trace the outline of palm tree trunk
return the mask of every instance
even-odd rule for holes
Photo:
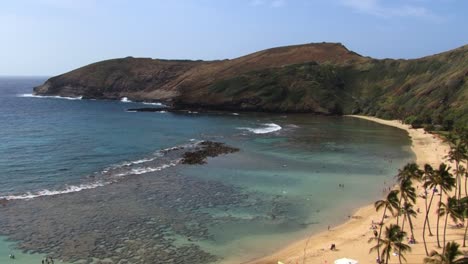
[[[415,240],[414,233],[414,227],[412,222],[411,217],[408,213],[407,215],[408,220],[410,227],[411,235]]]
[[[468,178],[465,174],[465,196],[468,196],[467,184],[467,180]],[[468,164],[466,165],[468,166]],[[467,168],[468,171],[468,167]]]
[[[468,176],[468,159],[466,159],[465,174],[465,196],[468,196],[467,182]]]
[[[468,228],[468,224],[467,222],[465,229],[464,237],[463,242],[463,247],[466,247],[466,240]]]
[[[401,209],[401,204],[403,197],[401,196],[399,202],[399,204],[397,216],[397,220],[396,225],[399,225],[399,220]],[[401,194],[401,192],[399,193]]]
[[[404,231],[404,227],[406,218],[406,214],[404,214],[404,218],[403,216],[401,231],[403,232]],[[398,252],[399,259],[399,263],[402,264],[401,255],[401,248],[399,248],[399,254]]]
[[[426,212],[428,212],[429,211],[428,206],[427,200],[428,196],[426,188],[425,191],[425,196],[426,194],[425,202]],[[426,217],[428,229],[429,231],[429,235],[432,236],[432,232],[431,231],[429,219]]]
[[[392,248],[387,248],[386,261],[385,263],[388,264],[390,256],[390,249]]]
[[[443,255],[445,254],[446,246],[446,230],[447,226],[448,214],[450,213],[446,212],[445,221],[443,242]]]
[[[458,192],[458,199],[462,198],[461,197],[461,175],[459,173],[459,162],[460,161],[456,160],[456,171],[455,169],[457,182]]]
[[[427,209],[424,223],[423,228],[423,239],[426,255],[429,256],[429,253],[427,248],[427,244],[425,238],[426,225],[428,222],[428,214],[429,214],[433,199],[434,193],[435,192],[433,192]],[[430,229],[429,228],[430,235],[432,235],[430,231]]]
[[[440,216],[441,215],[437,214],[437,228],[436,232],[437,240],[437,244],[438,248],[441,248],[440,244],[439,235],[439,222]],[[443,194],[442,190],[440,190],[439,209],[440,207],[442,198],[442,194]]]
[[[404,230],[404,228],[407,216],[405,213],[402,221],[401,231],[403,232]]]
[[[385,215],[387,208],[387,206],[385,206],[382,218],[380,225],[379,235],[378,236],[378,241],[377,245],[378,259],[382,260],[381,259],[380,254],[380,240],[383,227],[383,223]]]

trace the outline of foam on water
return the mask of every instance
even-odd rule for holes
[[[131,175],[138,175],[153,172],[160,171],[164,169],[176,166],[178,163],[179,165],[180,160],[177,160],[177,161],[169,163],[170,164],[164,164],[160,166],[156,167],[147,167],[131,169],[130,171],[121,173],[115,175],[113,176],[120,177]]]
[[[49,190],[45,189],[37,192],[30,192],[23,194],[19,195],[15,195],[1,196],[0,199],[13,200],[27,200],[39,197],[46,196],[51,196],[70,193],[82,191],[83,190],[92,189],[106,185],[106,182],[104,182],[99,181],[93,183],[76,185],[68,186],[63,189],[59,190]]]
[[[47,96],[43,95],[27,94],[19,94],[16,96],[20,97],[33,98],[47,98],[58,99],[75,100],[81,100],[82,98],[82,96],[77,97],[73,97],[55,96]]]
[[[123,99],[122,97],[120,101],[123,102],[127,103],[131,102],[133,102],[126,97],[123,97]]]
[[[270,133],[281,130],[282,128],[282,127],[274,123],[265,123],[261,125],[264,127],[258,128],[240,127],[237,129],[246,130],[255,134],[265,134]]]
[[[152,102],[151,102],[142,102],[142,104],[148,105],[163,106],[167,106],[163,104],[162,103]]]

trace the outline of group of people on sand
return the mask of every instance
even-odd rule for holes
[[[54,261],[52,257],[45,257],[47,258],[43,259],[41,263],[44,264],[54,264]]]

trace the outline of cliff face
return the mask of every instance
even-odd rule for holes
[[[130,97],[136,99],[155,99],[162,100],[174,98],[178,94],[174,83],[179,77],[192,68],[202,64],[204,62],[188,61],[173,61],[126,57],[128,58],[109,60],[95,63],[49,79],[42,85],[34,88],[34,92],[38,94],[49,95],[72,96],[83,96],[84,98],[105,99],[119,99],[123,97]],[[147,95],[152,93],[152,97]]]
[[[115,99],[127,97],[133,100],[163,101],[177,107],[197,107],[214,109],[289,112],[311,112],[325,114],[358,113],[403,119],[409,116],[415,116],[431,123],[441,124],[450,119],[468,124],[468,45],[448,52],[413,60],[378,60],[361,56],[336,43],[318,43],[269,49],[231,60],[213,61],[176,61],[135,58],[127,58],[104,61],[89,65],[59,76],[51,78],[42,85],[34,89],[36,94]]]

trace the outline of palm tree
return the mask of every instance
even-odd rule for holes
[[[461,152],[464,154],[462,158],[465,162],[465,169],[461,166],[457,167],[460,169],[461,168],[463,169],[458,172],[460,173],[460,177],[465,174],[465,196],[468,196],[467,180],[468,178],[468,128],[463,128],[465,129],[457,129],[456,132],[460,144],[463,145],[463,149]]]
[[[384,219],[386,215],[386,211],[388,210],[389,211],[394,215],[395,210],[399,208],[398,201],[398,195],[399,191],[397,190],[393,190],[388,193],[387,197],[383,200],[376,201],[374,204],[376,211],[378,211],[383,208],[384,208],[382,219],[380,223],[380,228],[378,238],[378,242],[379,243],[382,231]],[[380,247],[379,244],[377,244],[377,249],[378,257],[380,257],[380,250],[379,252]]]
[[[409,179],[404,179],[398,183],[398,187],[400,195],[399,204],[399,208],[397,216],[397,226],[399,223],[399,217],[403,210],[402,211],[404,203],[415,203],[416,199],[416,191],[412,184],[412,181]]]
[[[445,253],[446,241],[446,231],[448,219],[449,215],[454,222],[458,222],[458,220],[462,218],[461,214],[464,213],[460,211],[461,208],[459,200],[456,199],[456,196],[452,197],[448,197],[446,203],[441,203],[438,211],[438,215],[443,216],[445,215],[445,221],[443,239],[443,244],[444,246],[443,253]]]
[[[459,244],[455,242],[448,242],[445,246],[446,250],[443,254],[439,254],[437,251],[433,251],[430,256],[425,258],[424,261],[425,264],[460,264],[464,263],[466,264],[466,258],[464,258],[457,260],[456,261],[456,258],[464,254],[459,250]]]
[[[466,219],[468,219],[468,197],[465,197],[460,200],[460,206],[461,206],[460,210],[462,213],[463,222]],[[468,228],[468,222],[465,226],[465,230],[463,242],[463,247],[466,247],[466,240]]]
[[[425,191],[426,197],[425,201],[426,205],[426,211],[425,220],[423,226],[423,239],[426,255],[429,256],[429,253],[427,248],[427,244],[425,238],[426,227],[429,223],[429,217],[428,217],[431,207],[434,195],[434,191],[433,188],[438,185],[438,182],[436,178],[436,174],[432,167],[428,164],[427,163],[424,167],[424,179],[425,181],[423,186]],[[429,204],[427,204],[427,190],[428,186],[432,191],[433,189]],[[429,235],[431,236],[433,235],[431,231],[429,225],[428,227],[429,231]]]
[[[422,172],[419,169],[418,165],[414,163],[408,163],[401,169],[396,177],[399,185],[400,195],[399,205],[400,209],[397,215],[397,224],[399,224],[399,218],[401,211],[402,200],[406,203],[410,200],[413,204],[416,200],[416,192],[412,184],[412,180],[420,180],[422,176]]]
[[[464,167],[461,165],[459,165],[459,169],[458,170],[460,174],[460,178],[462,176],[464,176],[465,181],[464,186],[465,192],[465,196],[468,196],[468,192],[467,188],[468,188],[467,184],[468,176],[468,170]],[[468,164],[468,160],[467,158],[467,162]],[[460,198],[461,200],[461,197]]]
[[[462,141],[450,135],[449,140],[452,144],[451,148],[448,154],[448,157],[450,161],[454,161],[455,163],[456,184],[458,191],[458,199],[462,198],[461,197],[461,174],[459,168],[459,166],[460,162],[461,162],[467,158],[467,151],[465,146]]]
[[[424,228],[423,232],[425,232],[426,223],[429,231],[429,236],[433,236],[430,226],[429,218],[428,217],[428,213],[430,210],[430,206],[429,206],[432,202],[433,194],[431,198],[431,202],[428,206],[428,201],[427,203],[428,197],[427,186],[429,186],[429,182],[433,179],[430,178],[434,177],[434,171],[431,165],[427,164],[424,165],[423,175],[422,179],[424,180],[424,184],[423,184],[425,196],[425,204],[426,214],[425,219]],[[426,254],[428,254],[427,250],[426,249]],[[423,235],[423,239],[424,241],[424,237]]]
[[[402,208],[402,210],[404,215],[402,223],[401,230],[404,231],[405,221],[407,218],[410,225],[411,235],[414,241],[414,234],[413,229],[414,229],[411,218],[414,217],[416,217],[417,213],[413,210],[413,205],[410,203],[405,202]],[[399,252],[399,261],[401,264],[401,252]]]
[[[419,166],[415,163],[408,163],[402,168],[404,169],[400,169],[398,175],[396,176],[398,181],[401,181],[405,179],[417,180],[419,181],[422,177],[423,173],[419,168]]]
[[[436,178],[440,189],[439,208],[442,203],[442,199],[443,193],[447,193],[452,190],[456,183],[455,180],[450,172],[450,167],[443,163],[441,163],[438,170],[436,170]],[[439,230],[440,215],[438,213],[437,218],[437,231],[436,229],[437,243],[437,244],[440,249]]]
[[[392,224],[388,227],[386,227],[384,239],[378,238],[371,238],[370,241],[377,240],[377,245],[371,248],[370,252],[378,250],[378,253],[383,246],[381,255],[379,255],[379,259],[385,259],[384,263],[388,264],[392,251],[396,251],[400,252],[400,257],[407,261],[403,254],[411,251],[411,247],[410,247],[402,242],[405,236],[406,236],[406,232],[402,231],[398,225]]]
[[[410,226],[411,235],[414,239],[414,227],[412,222],[412,218],[416,218],[417,214],[414,210],[413,208],[413,204],[409,203],[404,203],[403,207],[404,217],[402,225],[402,230],[404,230],[405,220],[407,218]]]

